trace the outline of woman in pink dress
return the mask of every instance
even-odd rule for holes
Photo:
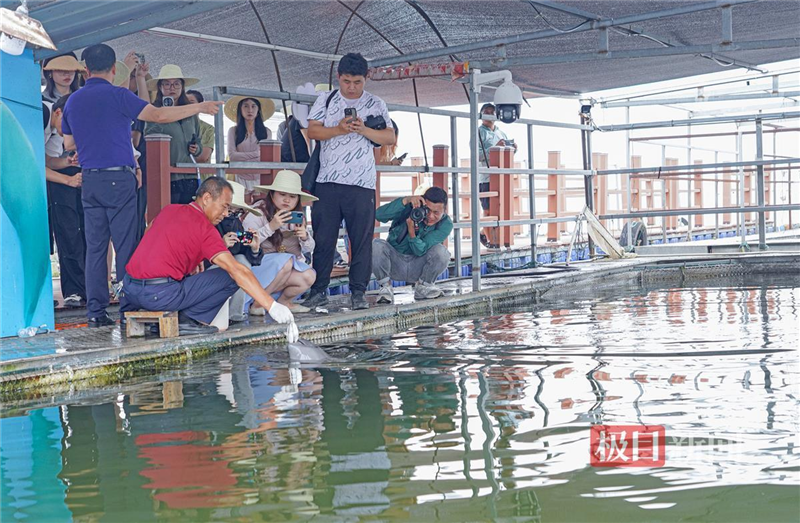
[[[260,161],[259,141],[271,139],[271,131],[265,126],[264,121],[269,119],[275,111],[275,106],[273,100],[261,98],[236,96],[225,102],[224,112],[228,119],[236,123],[235,127],[228,130],[227,145],[228,158],[230,162],[256,162]],[[247,193],[252,192],[254,187],[260,182],[260,173],[254,172],[245,174],[235,174],[235,181],[245,186]]]

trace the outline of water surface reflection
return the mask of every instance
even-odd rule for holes
[[[758,280],[727,287],[656,289],[629,287],[578,302],[554,302],[551,307],[412,330],[396,335],[364,339],[328,348],[348,362],[324,368],[289,368],[283,354],[256,349],[237,349],[209,360],[79,402],[64,400],[57,407],[37,408],[1,419],[2,520],[55,521],[293,521],[407,520],[418,521],[672,521],[691,518],[707,521],[796,521],[799,507],[800,463],[798,456],[798,340],[800,280]],[[589,426],[599,424],[664,424],[667,432],[667,461],[662,468],[596,469],[589,466]]]

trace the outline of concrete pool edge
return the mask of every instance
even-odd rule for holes
[[[303,337],[318,342],[331,341],[345,337],[380,334],[426,324],[435,324],[484,315],[491,315],[511,307],[551,301],[552,290],[558,288],[560,298],[567,294],[577,296],[592,282],[592,289],[644,281],[667,281],[709,277],[716,278],[745,274],[774,274],[778,271],[800,274],[800,254],[774,253],[752,253],[739,256],[716,256],[645,258],[575,264],[580,270],[527,278],[509,276],[501,286],[473,293],[451,295],[427,302],[378,307],[363,311],[301,317],[298,323]],[[209,337],[190,337],[167,340],[155,339],[124,341],[118,346],[103,349],[77,350],[0,362],[0,398],[18,399],[22,397],[39,396],[88,387],[117,383],[135,376],[157,371],[236,346],[277,343],[283,339],[285,329],[275,324],[239,326]]]

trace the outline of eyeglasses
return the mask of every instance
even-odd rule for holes
[[[171,82],[161,81],[161,86],[167,89],[174,88],[178,88],[182,87],[182,82],[180,81]]]

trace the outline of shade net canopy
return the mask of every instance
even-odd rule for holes
[[[695,54],[618,59],[603,58],[598,30],[581,31],[588,16],[612,19],[706,3],[650,0],[563,1],[556,5],[524,1],[410,1],[396,0],[332,1],[203,0],[193,1],[114,1],[60,0],[29,3],[32,17],[40,19],[60,50],[73,50],[103,40],[114,48],[121,59],[130,49],[144,54],[154,76],[165,63],[179,64],[185,75],[201,79],[195,88],[208,95],[213,85],[276,90],[280,87],[272,52],[243,44],[221,43],[188,36],[168,36],[151,29],[160,27],[181,31],[332,54],[359,52],[371,61],[531,32],[553,30],[557,36],[419,60],[413,63],[444,63],[450,61],[486,61],[504,56],[510,59],[596,53],[590,60],[509,67],[526,96],[573,95],[729,70],[729,59],[745,65],[766,64],[800,57],[800,1],[764,0],[732,6],[732,33],[734,42],[773,39],[794,39],[794,45],[773,49],[721,52],[712,56]],[[613,52],[687,45],[718,44],[723,40],[722,10],[711,10],[653,19],[608,30],[608,49]],[[276,59],[284,91],[292,91],[303,82],[328,83],[332,76],[335,85],[335,62],[325,59],[277,51]],[[416,80],[419,104],[427,107],[467,103],[464,85],[444,77]],[[410,80],[372,81],[367,89],[393,103],[415,104],[414,88]],[[3,7],[15,7],[15,2],[2,2]],[[580,11],[585,17],[563,11]]]

